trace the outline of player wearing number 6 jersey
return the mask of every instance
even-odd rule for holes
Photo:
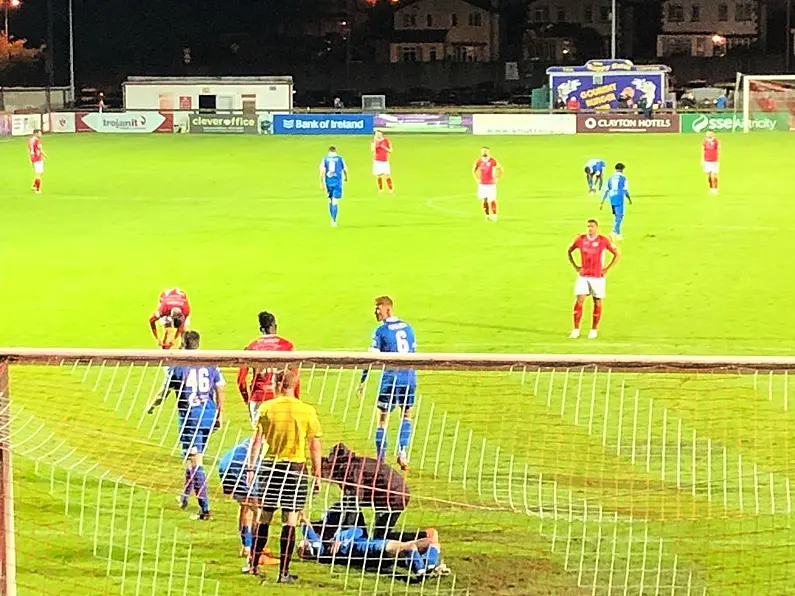
[[[378,459],[382,460],[386,453],[387,445],[386,429],[390,413],[398,406],[402,409],[402,418],[398,438],[398,452],[397,463],[405,471],[408,467],[408,448],[412,432],[411,409],[414,405],[416,389],[416,371],[409,369],[384,369],[381,375],[378,396],[379,421],[375,436],[375,446]],[[374,330],[370,352],[411,353],[416,352],[416,338],[413,328],[406,322],[393,315],[393,300],[387,296],[380,296],[375,300],[375,317],[380,324]],[[365,382],[369,372],[366,368],[362,374],[359,395],[363,394]]]
[[[186,462],[183,490],[179,499],[183,509],[187,508],[191,489],[196,494],[200,508],[199,514],[193,519],[209,519],[210,511],[207,493],[207,479],[203,464],[203,455],[211,432],[220,426],[223,406],[225,382],[218,367],[190,366],[177,366],[167,368],[165,382],[158,396],[148,409],[148,413],[152,413],[172,391],[176,393],[179,429],[179,437]],[[195,350],[199,348],[200,337],[197,331],[186,331],[182,340],[182,349]]]
[[[239,369],[237,380],[238,387],[242,397],[248,408],[252,424],[256,424],[260,408],[263,403],[275,397],[275,375],[282,368],[254,368],[252,378],[249,384],[249,367],[244,366]],[[258,314],[259,329],[263,335],[252,341],[244,350],[263,351],[294,351],[293,343],[277,334],[277,325],[275,316],[267,311],[263,311]],[[300,380],[297,379],[294,395],[299,398],[300,392]]]

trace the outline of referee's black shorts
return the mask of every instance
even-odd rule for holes
[[[307,502],[309,477],[307,473],[305,464],[299,463],[271,461],[262,462],[256,474],[256,480],[255,485],[257,494],[253,495],[258,499],[261,507],[266,510],[299,511],[303,510]]]

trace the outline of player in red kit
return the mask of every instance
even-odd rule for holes
[[[34,180],[32,186],[32,190],[37,194],[41,194],[41,180],[44,169],[44,161],[47,157],[42,147],[41,138],[41,130],[35,129],[28,143],[28,151],[30,159],[34,172]]]
[[[708,131],[702,144],[703,150],[703,157],[702,164],[704,173],[707,173],[710,192],[713,194],[718,194],[718,188],[719,160],[720,143],[712,131]]]
[[[383,191],[384,181],[385,181],[390,193],[393,194],[393,181],[391,175],[391,167],[389,161],[389,157],[392,151],[392,146],[390,140],[384,136],[381,131],[377,131],[371,144],[371,150],[374,156],[373,170],[373,174],[377,179],[377,184],[379,193]]]
[[[478,185],[478,197],[482,202],[483,209],[487,220],[497,221],[497,185],[503,172],[503,169],[500,163],[490,155],[490,151],[488,147],[483,147],[481,151],[481,156],[475,163],[473,171],[473,175]]]
[[[574,307],[574,327],[569,338],[575,339],[580,337],[580,323],[582,318],[584,302],[589,295],[593,298],[594,303],[592,325],[588,338],[593,340],[599,335],[597,330],[602,316],[602,302],[606,294],[606,282],[605,277],[608,271],[617,264],[620,259],[620,252],[608,237],[600,234],[597,221],[592,219],[587,223],[587,233],[576,237],[568,249],[568,259],[578,274],[575,286],[576,301]],[[612,253],[613,257],[610,263],[605,266],[604,261],[604,251]],[[573,257],[575,250],[580,250],[581,258],[581,265],[577,264]]]
[[[256,424],[260,408],[264,402],[271,400],[275,397],[275,375],[282,369],[276,368],[253,369],[253,376],[249,384],[249,367],[244,366],[239,369],[237,380],[239,390],[244,401],[248,406],[252,424]],[[274,314],[264,311],[258,314],[259,327],[262,335],[250,343],[244,350],[263,351],[294,351],[293,343],[277,334],[277,324]],[[294,390],[294,397],[300,397],[300,378]]]
[[[150,328],[159,346],[168,350],[184,332],[189,323],[189,319],[191,311],[190,304],[186,293],[178,288],[170,288],[160,293],[157,309],[149,319]],[[159,321],[164,328],[162,340],[156,325]],[[175,329],[174,337],[170,337],[170,329]]]

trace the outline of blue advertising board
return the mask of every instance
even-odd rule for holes
[[[567,104],[573,97],[578,101],[580,111],[619,109],[619,100],[623,96],[627,107],[631,108],[638,105],[642,97],[653,105],[662,105],[665,100],[667,88],[667,77],[671,69],[664,65],[636,65],[628,60],[592,60],[581,66],[558,66],[547,69],[550,80],[551,101],[555,104]]]
[[[370,114],[275,114],[273,120],[273,134],[286,135],[369,135],[374,133],[374,115]]]

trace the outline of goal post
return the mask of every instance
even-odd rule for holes
[[[0,357],[0,592],[5,596],[16,596],[16,575],[13,482],[12,471],[10,440],[11,433],[8,362]]]
[[[753,75],[738,72],[735,85],[734,105],[735,123],[738,115],[742,117],[742,129],[744,133],[759,131],[789,131],[795,129],[795,75],[780,74],[776,75]]]
[[[16,512],[17,531],[5,521],[5,536],[16,537],[16,585],[37,593],[243,593],[259,583],[240,574],[238,507],[224,491],[217,469],[222,458],[252,433],[249,414],[234,386],[238,367],[299,369],[302,400],[316,408],[321,424],[324,456],[340,441],[358,456],[372,457],[381,416],[377,403],[381,370],[409,368],[419,371],[405,477],[411,496],[393,528],[410,537],[437,528],[443,559],[452,573],[409,584],[403,560],[385,569],[338,557],[324,563],[294,560],[301,582],[318,593],[462,595],[505,592],[528,593],[557,592],[711,594],[789,591],[795,547],[792,501],[792,452],[795,430],[789,385],[795,357],[756,356],[417,353],[194,351],[0,348],[0,400],[10,398],[10,407],[0,405],[0,447],[14,456],[16,491],[2,493]],[[222,424],[210,436],[204,456],[212,521],[195,521],[174,502],[184,478],[179,419],[173,398],[148,413],[165,379],[164,366],[218,366],[227,382]],[[306,516],[316,521],[340,503],[339,485],[324,481],[320,492],[309,497]],[[386,420],[387,453],[384,463],[393,466],[402,427],[399,407]],[[14,541],[4,540],[0,563],[12,561]],[[373,510],[363,508],[365,530],[374,531]],[[279,552],[278,529],[271,529],[270,549]],[[361,399],[357,393],[365,370],[369,371]],[[3,390],[3,378],[11,380],[13,393]]]

